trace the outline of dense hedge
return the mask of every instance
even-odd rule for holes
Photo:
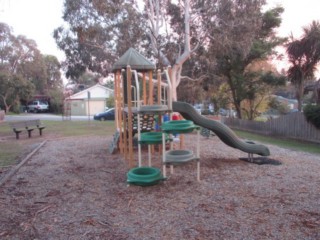
[[[303,108],[304,114],[308,122],[312,123],[316,128],[320,129],[320,105],[308,105]]]

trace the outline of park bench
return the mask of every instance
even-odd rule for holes
[[[32,135],[32,131],[35,129],[38,129],[39,131],[40,136],[42,136],[42,131],[45,127],[38,118],[34,120],[30,120],[13,122],[10,123],[11,128],[12,128],[16,135],[16,139],[19,139],[19,134],[24,131],[26,131],[28,132],[28,136],[30,139]]]

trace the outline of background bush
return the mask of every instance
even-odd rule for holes
[[[308,122],[312,123],[316,128],[320,129],[320,105],[306,105],[303,110],[304,112],[304,114]]]

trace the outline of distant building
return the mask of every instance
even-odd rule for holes
[[[304,89],[304,94],[310,95],[314,95],[315,101],[320,104],[320,80],[316,81],[315,81],[307,84]]]
[[[95,85],[77,93],[65,99],[66,101],[70,103],[70,108],[72,117],[73,116],[85,116],[92,115],[105,111],[106,107],[106,103],[107,99],[113,96],[114,92],[113,90],[105,87],[99,84]]]
[[[297,109],[298,107],[298,101],[295,99],[291,99],[285,98],[281,96],[275,96],[276,100],[281,103],[289,107],[289,109]]]

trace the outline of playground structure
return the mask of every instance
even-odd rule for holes
[[[197,179],[200,180],[199,145],[195,154],[191,151],[173,150],[172,135],[179,133],[179,127],[182,133],[188,133],[200,129],[190,121],[176,121],[173,128],[170,123],[172,119],[172,92],[170,78],[170,68],[160,71],[155,71],[155,66],[136,51],[131,48],[114,64],[113,69],[115,77],[115,110],[116,108],[115,122],[117,131],[115,135],[111,150],[117,147],[126,160],[130,169],[128,177],[135,179],[140,178],[134,173],[147,173],[149,170],[139,168],[143,167],[142,156],[142,145],[148,145],[148,167],[152,168],[151,157],[154,150],[153,145],[159,145],[159,151],[162,155],[163,173],[165,179],[166,175],[166,167],[170,165],[171,173],[173,173],[173,165],[193,160],[197,160]],[[137,134],[138,150],[138,165],[134,158],[133,143],[135,134]],[[138,184],[152,185],[152,183],[147,183],[142,178]],[[165,129],[163,121],[166,117],[169,122]],[[161,130],[154,131],[156,125],[161,126]],[[167,151],[168,143],[170,149]],[[137,165],[139,169],[134,169]],[[127,180],[130,181],[138,181],[136,180]]]
[[[142,167],[141,150],[141,145],[145,143],[148,147],[148,165],[151,168],[151,145],[162,145],[162,157],[163,171],[164,179],[166,176],[166,167],[170,166],[171,173],[173,173],[173,165],[178,165],[187,162],[197,160],[197,180],[200,181],[200,148],[199,144],[200,126],[204,127],[212,131],[225,143],[229,146],[248,153],[248,158],[252,160],[254,154],[265,156],[270,156],[269,149],[262,145],[244,141],[238,138],[231,129],[219,122],[208,119],[200,115],[191,105],[181,102],[172,102],[172,89],[170,79],[170,67],[163,72],[159,71],[155,71],[155,66],[135,50],[131,48],[113,65],[114,77],[114,93],[116,114],[115,116],[116,132],[111,152],[117,148],[127,161],[129,168],[134,171],[127,173],[132,179],[127,181],[133,183],[139,177],[134,173],[139,173],[143,174],[150,171],[159,179],[149,181],[143,178],[137,185],[152,185],[162,179],[157,171],[153,169],[140,169]],[[195,153],[189,150],[173,150],[172,139],[172,134],[184,134],[191,133],[197,130],[197,144]],[[134,159],[133,146],[134,134],[138,134],[138,168]],[[185,120],[177,121],[172,121],[172,112],[177,112],[183,116]],[[169,115],[169,122],[162,122],[163,116]],[[161,127],[161,131],[153,131],[156,124]],[[169,150],[165,149],[168,142],[170,146]]]
[[[171,87],[169,79],[169,70],[165,71],[166,84],[162,79],[162,75],[160,71],[156,72],[155,81],[154,74],[155,66],[131,47],[113,66],[115,78],[115,105],[116,113],[115,118],[116,128],[119,133],[119,149],[127,161],[130,168],[135,167],[133,151],[133,138],[136,133],[138,134],[138,141],[141,141],[141,132],[150,132],[154,127],[155,118],[157,117],[159,125],[161,122],[162,114],[170,113],[172,109],[171,92]],[[139,144],[139,168],[141,165],[141,144]]]

